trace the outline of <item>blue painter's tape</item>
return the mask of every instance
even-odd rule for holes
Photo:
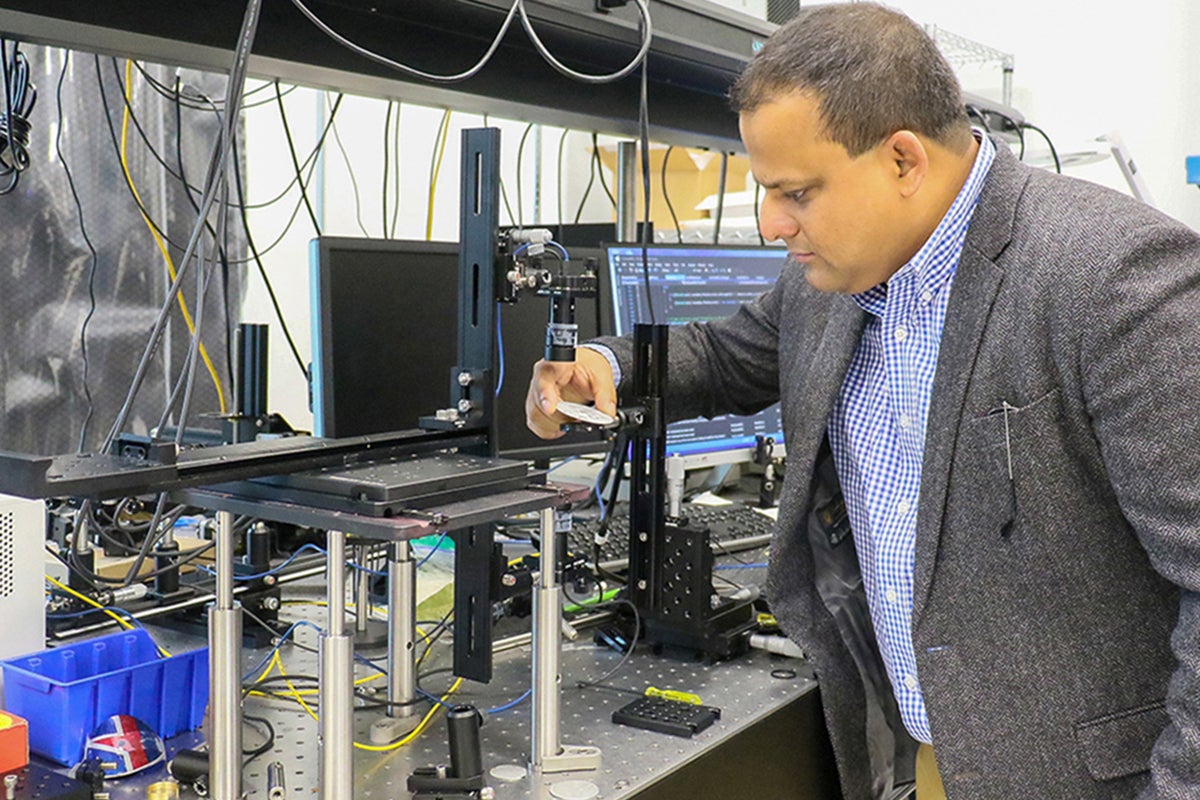
[[[1186,161],[1187,183],[1194,184],[1200,185],[1200,154],[1186,157]]]

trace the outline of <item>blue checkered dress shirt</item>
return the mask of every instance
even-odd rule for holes
[[[971,174],[938,227],[914,257],[885,283],[852,297],[870,316],[829,421],[829,438],[854,537],[877,640],[908,731],[919,741],[933,743],[916,666],[911,626],[916,525],[928,409],[949,295],[969,223],[996,149],[984,135]]]

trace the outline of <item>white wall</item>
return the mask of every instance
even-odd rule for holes
[[[434,196],[432,227],[428,223],[430,169],[443,110],[401,102],[393,111],[388,161],[388,227],[398,239],[457,241],[461,130],[484,124],[480,115],[452,113]],[[324,235],[382,237],[384,224],[382,202],[384,129],[388,106],[383,99],[345,95],[335,119],[340,145],[331,132],[325,144],[323,165],[308,192]],[[501,128],[501,177],[515,217],[524,224],[557,221],[559,201],[558,145],[563,141],[562,204],[564,216],[573,221],[590,174],[591,133],[571,130],[563,140],[561,127],[535,126],[527,138],[522,163],[520,196],[517,191],[517,153],[528,123],[489,116],[488,124]],[[303,205],[287,227],[301,196],[294,186],[279,201],[248,213],[256,245],[263,251],[287,228],[288,234],[262,258],[284,316],[304,362],[311,361],[311,342],[308,246],[316,231]],[[270,324],[269,408],[282,414],[295,428],[312,429],[306,382],[288,346],[257,270],[252,268],[241,321]],[[247,182],[250,206],[276,198],[295,174],[272,88],[253,95],[254,100],[271,100],[246,112]],[[315,145],[335,96],[303,87],[287,92],[283,100],[299,160],[303,160]],[[612,221],[612,206],[597,181],[582,208],[581,222]],[[501,223],[513,223],[502,203]],[[615,141],[612,137],[600,136],[601,145]],[[605,172],[610,188],[613,183],[611,173]]]
[[[965,2],[961,0],[890,0],[889,4],[905,12],[922,24],[932,24],[1015,56],[1013,105],[1049,134],[1059,150],[1074,150],[1107,131],[1118,130],[1141,171],[1157,207],[1200,230],[1200,191],[1185,183],[1184,157],[1200,153],[1200,50],[1193,41],[1200,30],[1200,4],[1193,0],[1148,0],[1135,4],[1081,3],[1076,0],[1009,0],[1003,3]],[[1072,174],[1129,191],[1113,160],[1067,170]],[[967,70],[966,88],[999,98],[999,71]]]

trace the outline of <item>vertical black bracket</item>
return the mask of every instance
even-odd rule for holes
[[[491,525],[479,525],[452,532],[455,545],[454,585],[453,656],[453,674],[480,682],[489,682],[492,675],[492,616],[491,599],[498,586],[504,563],[501,545],[493,541],[493,534]]]
[[[663,397],[665,393],[669,326],[637,324],[634,333],[634,366],[633,389],[636,401],[645,411],[644,421],[631,435],[631,453],[630,494],[631,514],[629,575],[633,601],[638,608],[651,612],[657,609],[657,588],[660,584],[662,567],[660,553],[665,514],[662,499],[665,495],[665,459],[666,439]]]
[[[464,427],[486,429],[488,443],[482,454],[494,456],[496,451],[496,423],[493,410],[496,371],[493,367],[497,345],[495,327],[498,256],[500,131],[496,128],[477,128],[463,130],[460,211],[460,241],[458,295],[458,364],[452,373],[450,391],[451,402],[465,419]],[[460,380],[460,376],[470,376],[470,382],[464,385]]]

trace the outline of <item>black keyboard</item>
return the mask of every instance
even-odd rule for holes
[[[715,707],[691,704],[683,701],[658,697],[644,696],[633,701],[612,714],[612,722],[683,737],[690,737],[708,727],[720,717],[720,709]]]
[[[684,504],[682,511],[692,527],[708,527],[710,532],[710,545],[715,555],[755,549],[767,545],[772,535],[774,520],[748,506],[735,503],[723,505]],[[629,504],[622,501],[613,509],[609,522],[608,541],[601,547],[600,566],[609,571],[625,570],[628,565],[629,535]],[[568,539],[568,548],[573,552],[584,556],[591,562],[594,548],[594,536],[599,527],[599,516],[575,517]]]

